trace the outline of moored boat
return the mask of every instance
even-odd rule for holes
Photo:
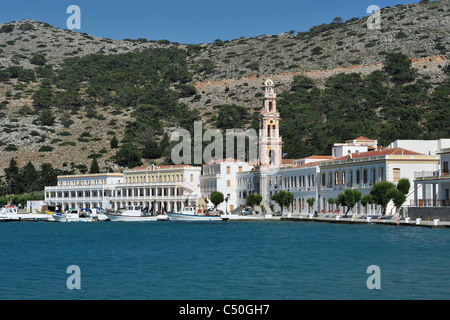
[[[114,213],[104,213],[110,221],[121,222],[143,222],[162,221],[166,221],[170,218],[165,214],[159,215],[145,215],[142,211],[141,206],[130,206],[121,209]]]
[[[53,217],[50,215],[45,214],[25,213],[19,213],[19,209],[15,206],[10,206],[12,205],[8,206],[7,206],[0,209],[0,221],[53,221]]]
[[[99,221],[107,221],[108,219],[108,218],[105,213],[107,212],[102,208],[96,207],[98,208],[88,209],[90,208],[81,209],[81,212],[87,212],[90,216]]]
[[[181,212],[177,213],[167,213],[168,216],[171,221],[225,221],[229,219],[219,215],[210,215],[202,213],[198,213],[195,209],[194,207],[185,207]]]
[[[86,213],[81,213],[81,214],[76,210],[71,210],[61,214],[54,214],[53,217],[56,222],[91,222],[96,221],[95,217],[93,217],[90,215]]]

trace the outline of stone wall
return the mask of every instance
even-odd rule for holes
[[[450,207],[409,207],[406,216],[412,219],[420,218],[423,220],[428,220],[432,221],[434,219],[440,219],[440,221],[450,221]]]

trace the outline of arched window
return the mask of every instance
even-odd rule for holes
[[[275,164],[275,157],[276,155],[274,150],[270,150],[269,153],[269,164]]]

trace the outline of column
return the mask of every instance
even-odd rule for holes
[[[438,202],[437,206],[442,206],[445,199],[443,184],[444,183],[438,183],[438,196],[437,198]]]
[[[415,180],[414,182],[414,206],[418,206],[418,191],[417,186],[418,188],[418,184]]]
[[[261,205],[262,203],[265,207],[270,209],[270,207],[268,205],[268,201],[271,199],[268,199],[268,191],[267,184],[268,180],[267,175],[263,174],[260,177],[260,193],[263,199],[262,200]]]
[[[422,183],[422,197],[423,205],[425,208],[426,204],[426,184],[424,183]]]
[[[434,182],[432,185],[432,207],[437,206],[436,188],[436,184]]]

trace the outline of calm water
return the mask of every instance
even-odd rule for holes
[[[374,225],[343,225],[312,223],[270,222],[231,222],[197,223],[168,222],[146,223],[107,223],[79,223],[66,224],[50,223],[0,223],[0,299],[90,299],[209,300],[226,299],[278,300],[323,299],[450,299],[450,230],[412,227],[397,227]],[[369,265],[378,265],[381,270],[381,290],[369,290],[365,284],[369,276],[366,272]],[[79,265],[81,272],[81,290],[67,290],[66,282],[70,275],[65,272],[70,265]]]

